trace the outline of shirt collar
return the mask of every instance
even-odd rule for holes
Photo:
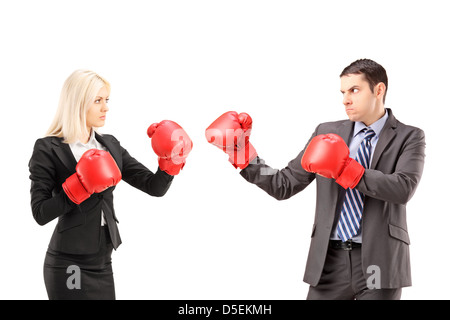
[[[385,110],[385,114],[378,120],[368,127],[362,122],[355,122],[354,130],[353,133],[353,137],[354,137],[360,133],[364,128],[368,128],[370,127],[375,133],[377,137],[378,137],[388,118],[388,114],[387,110]]]
[[[90,144],[95,144],[96,141],[95,136],[95,132],[92,128],[90,138],[88,142]]]
[[[74,145],[83,146],[87,146],[91,145],[97,147],[97,142],[95,138],[95,131],[93,130],[91,130],[91,134],[89,139],[87,143],[85,144],[78,140],[74,143],[70,145],[76,146]]]

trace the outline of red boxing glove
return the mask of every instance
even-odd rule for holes
[[[221,149],[229,155],[229,160],[235,168],[245,169],[251,161],[256,158],[257,152],[249,141],[252,125],[252,118],[246,113],[238,113],[234,111],[230,111],[223,114],[217,119],[206,129],[205,133],[207,141]]]
[[[302,166],[306,171],[316,173],[327,178],[331,178],[336,179],[336,182],[346,189],[356,187],[365,172],[365,168],[355,160],[349,157],[349,150],[345,142],[339,135],[333,134],[323,134],[315,137],[311,140],[304,153],[301,162]]]
[[[112,157],[109,152],[103,150],[91,149],[84,153],[77,164],[75,173],[66,179],[62,186],[65,193],[66,193],[70,200],[77,204],[79,204],[88,198],[94,193],[99,193],[110,187],[118,184],[122,178],[121,173],[115,161]]]
[[[183,128],[173,121],[168,120],[164,120],[159,123],[155,123],[149,126],[147,133],[152,140],[152,147],[154,151],[158,156],[158,161],[160,169],[171,175],[177,175],[184,166],[188,155],[193,147],[193,143]]]

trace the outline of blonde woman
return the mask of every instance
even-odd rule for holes
[[[58,217],[58,222],[50,241],[44,263],[44,279],[49,299],[115,299],[114,281],[111,260],[112,250],[117,248],[121,243],[113,202],[113,189],[122,180],[150,195],[160,197],[168,191],[174,176],[183,168],[186,158],[192,147],[192,142],[182,128],[174,122],[166,120],[151,125],[148,130],[154,151],[158,154],[158,169],[155,174],[131,156],[112,135],[97,133],[97,128],[104,126],[108,109],[108,103],[110,92],[110,83],[94,72],[86,70],[77,70],[68,77],[62,89],[58,108],[54,119],[45,137],[37,140],[29,164],[31,184],[31,204],[33,216],[38,224],[43,225]]]

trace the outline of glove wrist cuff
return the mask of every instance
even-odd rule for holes
[[[340,175],[335,181],[345,189],[349,188],[353,189],[358,184],[362,177],[365,171],[365,169],[362,165],[352,158],[348,158],[343,170]]]
[[[173,176],[179,174],[181,169],[184,167],[185,163],[184,161],[180,163],[176,163],[170,159],[160,158],[162,157],[158,158],[158,164],[160,169]]]
[[[86,190],[80,181],[77,174],[75,173],[74,173],[66,179],[66,180],[62,185],[62,187],[64,191],[70,200],[76,204],[80,204],[92,195],[88,192]]]
[[[245,145],[245,147],[240,150],[234,150],[233,152],[229,153],[228,152],[229,158],[229,162],[236,168],[245,169],[249,164],[252,161],[256,158],[258,154],[252,144],[249,141],[249,143]]]

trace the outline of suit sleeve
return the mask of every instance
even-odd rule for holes
[[[76,209],[77,205],[70,200],[62,189],[55,184],[57,180],[55,167],[53,162],[54,158],[43,140],[41,139],[36,141],[31,158],[29,162],[29,166],[31,185],[30,191],[31,197],[31,205],[33,217],[39,225],[44,225],[61,215]]]
[[[310,139],[303,150],[299,153],[297,157],[290,161],[286,167],[280,170],[271,167],[266,165],[264,160],[258,157],[244,169],[240,171],[241,176],[249,182],[255,184],[277,200],[285,200],[296,194],[306,188],[315,178],[315,174],[304,170],[301,165],[301,160],[305,149],[309,142],[317,133],[317,129]]]
[[[423,172],[425,155],[425,135],[422,130],[415,128],[405,141],[397,160],[394,173],[386,174],[378,170],[366,169],[362,178],[356,187],[361,192],[374,198],[385,201],[400,204],[405,204],[411,199],[415,192]]]
[[[152,196],[160,197],[165,195],[169,188],[174,177],[159,169],[154,173],[134,158],[121,146],[121,151],[123,164],[122,171],[122,179],[129,184],[138,189]]]

